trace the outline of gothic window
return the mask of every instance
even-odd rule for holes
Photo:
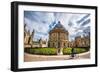
[[[48,42],[48,47],[50,47],[50,42]]]

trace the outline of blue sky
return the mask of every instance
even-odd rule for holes
[[[75,37],[78,36],[88,35],[90,32],[90,14],[80,13],[82,14],[78,13],[72,13],[56,12],[45,12],[29,11],[24,11],[24,22],[27,26],[27,27],[26,29],[31,31],[29,32],[32,32],[34,28],[35,32],[33,39],[36,40],[37,40],[41,38],[45,40],[46,38],[47,40],[49,35],[48,32],[53,29],[58,22],[59,20],[63,26],[64,26],[67,31],[68,29],[69,35],[69,40],[74,40]]]

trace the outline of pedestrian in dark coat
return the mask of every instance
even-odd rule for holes
[[[71,51],[71,57],[74,58],[75,56],[74,48],[72,48]]]

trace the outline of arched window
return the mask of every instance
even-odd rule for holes
[[[50,47],[50,42],[48,42],[48,47]]]
[[[60,42],[58,42],[58,48],[60,48]]]
[[[64,43],[64,47],[66,47],[66,43]]]
[[[53,43],[53,47],[55,47],[55,43]]]

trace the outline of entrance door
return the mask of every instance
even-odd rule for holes
[[[58,48],[60,48],[60,42],[58,42]]]

